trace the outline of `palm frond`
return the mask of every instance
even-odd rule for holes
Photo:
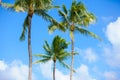
[[[34,13],[39,16],[40,16],[47,21],[52,21],[52,17],[49,15],[48,15],[46,10],[45,10],[39,9],[41,10],[35,10]]]
[[[35,10],[34,13],[39,16],[40,16],[47,21],[51,22],[53,24],[58,25],[58,23],[60,27],[60,24],[52,17],[48,14],[46,10]]]
[[[68,17],[68,12],[69,12],[64,4],[63,6],[62,4],[62,11],[60,10],[58,10],[59,16],[61,17],[62,21],[62,23],[66,23],[70,25],[70,23]]]
[[[21,41],[25,40],[25,36],[28,26],[30,25],[29,22],[28,16],[27,16],[24,21],[23,28],[20,38]]]
[[[63,61],[59,60],[60,64],[65,67],[69,69],[70,69],[70,66],[68,65]]]
[[[43,47],[47,55],[51,56],[52,55],[52,51],[47,41],[45,41],[45,45],[43,45]]]
[[[58,10],[58,12],[62,19],[66,19],[66,17],[67,15],[63,12],[60,10]]]
[[[41,58],[50,58],[50,56],[49,55],[41,54],[34,54],[33,56]]]
[[[66,30],[66,28],[63,23],[59,23],[55,21],[56,22],[51,23],[48,27],[48,29],[49,33],[53,33],[56,29],[60,29],[58,30],[65,32]]]
[[[61,50],[67,48],[69,44],[69,43],[66,42],[66,40],[61,38],[61,41],[60,39],[58,46],[59,44],[59,49]]]
[[[54,39],[52,43],[53,51],[56,53],[58,53],[62,50],[66,49],[68,46],[69,45],[66,41],[66,40],[57,35]]]
[[[47,10],[54,9],[59,9],[61,7],[59,6],[55,6],[51,5],[49,7],[48,5],[45,9]]]
[[[74,52],[74,55],[79,55],[79,53],[78,52]]]
[[[70,66],[68,65],[63,61],[59,61],[61,65],[69,69],[70,69]],[[77,72],[73,69],[72,71],[75,72]]]
[[[62,51],[62,53],[61,51],[57,57],[59,60],[64,60],[71,56],[71,53],[64,51]]]
[[[2,2],[1,5],[3,7],[10,10],[14,11],[14,5],[12,4]]]
[[[75,30],[78,31],[82,34],[88,36],[88,35],[101,41],[101,38],[92,32],[89,31],[85,29],[79,27],[75,27]]]
[[[62,23],[67,22],[70,26],[68,18],[66,17],[69,16],[60,10],[58,10],[59,16],[61,17],[62,21]]]
[[[48,29],[49,33],[53,33],[57,28],[57,26],[56,25],[50,24],[48,27]]]
[[[62,8],[65,14],[68,15],[68,13],[67,9],[65,5],[62,5]]]
[[[34,64],[45,63],[51,60],[51,58],[46,58],[48,59],[44,59],[38,60],[32,63]]]
[[[29,2],[26,0],[16,0],[14,4],[14,10],[17,12],[24,12],[28,10]]]
[[[23,12],[27,11],[28,7],[28,6],[25,0],[16,0],[14,4],[4,3],[1,4],[3,7],[8,9],[9,10],[19,12]]]
[[[38,9],[47,9],[49,7],[47,6],[52,6],[52,0],[34,0],[33,3],[35,8]]]

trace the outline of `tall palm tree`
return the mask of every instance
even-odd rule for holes
[[[55,22],[56,22],[52,17],[47,14],[47,11],[50,9],[56,7],[52,5],[52,0],[15,0],[15,3],[13,4],[6,3],[2,3],[2,6],[11,10],[18,12],[26,12],[28,13],[24,21],[22,33],[20,37],[21,42],[22,41],[25,40],[25,34],[28,30],[28,48],[29,62],[29,69],[28,80],[32,80],[32,55],[31,40],[31,25],[33,14],[34,14],[44,17],[42,18],[48,21]]]
[[[49,45],[47,41],[45,41],[45,45],[43,47],[45,51],[45,53],[43,54],[35,54],[35,56],[41,58],[41,59],[34,62],[35,63],[44,63],[49,61],[52,60],[54,64],[53,65],[53,80],[55,80],[55,76],[56,62],[57,61],[63,65],[64,66],[68,68],[70,67],[64,62],[65,58],[66,60],[68,56],[69,58],[70,54],[65,50],[68,46],[70,44],[66,42],[66,40],[58,36],[56,36],[53,41],[51,46]]]
[[[49,31],[52,32],[57,29],[64,31],[69,30],[71,41],[71,47],[72,45],[71,54],[72,56],[71,57],[72,61],[71,59],[71,65],[70,76],[70,80],[72,80],[73,71],[72,71],[74,67],[73,64],[74,66],[74,32],[79,31],[77,32],[81,32],[79,33],[87,36],[88,35],[98,39],[100,39],[97,35],[87,30],[87,26],[95,21],[96,19],[94,15],[92,13],[88,12],[86,8],[82,2],[78,2],[75,0],[73,0],[70,10],[67,10],[65,5],[62,6],[62,10],[60,10],[58,11],[60,16],[62,19],[63,20],[59,23],[64,27],[62,27],[57,24],[55,24],[51,23],[49,27]]]

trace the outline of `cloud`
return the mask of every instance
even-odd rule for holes
[[[97,80],[95,79],[90,76],[88,67],[85,65],[83,64],[78,68],[75,70],[77,71],[74,77],[75,79],[73,80]]]
[[[95,62],[97,58],[97,57],[94,51],[92,50],[94,49],[89,48],[85,50],[85,54],[83,53],[85,57],[85,59],[86,59],[90,62]]]
[[[85,65],[83,64],[80,66],[76,69],[75,68],[76,72],[73,77],[74,80],[97,80],[95,79],[90,76],[88,67]],[[48,79],[52,79],[52,69],[53,65],[52,67],[52,61],[49,62],[41,65],[40,66],[40,70],[43,76]],[[61,71],[58,69],[56,69],[56,80],[69,80],[69,74],[65,74]]]
[[[101,56],[102,58],[99,57],[94,50],[95,49],[89,48],[83,50],[78,48],[75,48],[76,52],[78,52],[83,59],[91,63],[94,62],[96,62],[98,58],[101,59],[103,59],[103,57],[105,61],[106,60],[109,65],[115,67],[120,67],[120,45],[117,44],[120,44],[120,40],[119,36],[120,32],[117,30],[120,30],[120,29],[118,25],[120,25],[119,22],[120,24],[120,18],[117,18],[119,19],[114,22],[112,22],[109,24],[108,25],[106,29],[106,33],[105,33],[107,37],[107,38],[110,42],[113,45],[108,45],[108,47],[106,43],[105,46],[102,46],[103,49],[101,49],[103,52],[105,56],[105,59],[104,57]],[[79,65],[81,66],[77,66],[79,67],[74,70],[78,71],[73,75],[73,79],[76,80],[97,80],[93,77],[92,77],[89,71],[89,67],[87,65],[83,64]],[[43,76],[48,79],[52,79],[52,61],[50,61],[50,62],[40,65],[40,70]],[[104,76],[105,80],[119,80],[117,74],[117,73],[111,71],[107,72],[108,71],[104,72],[102,75],[102,72],[97,72],[95,73],[99,75],[98,76],[103,78]],[[64,74],[64,72],[58,69],[56,69],[56,80],[69,80],[69,74]],[[101,70],[96,70],[99,67],[96,67],[95,72],[96,71],[100,71]]]
[[[83,64],[80,64],[82,65],[75,69],[76,71],[76,73],[74,73],[73,78],[73,80],[97,80],[93,78],[92,78],[90,74],[89,75],[89,70],[87,66]],[[65,74],[60,71],[61,70],[56,69],[56,80],[69,80],[70,76],[69,74]]]
[[[69,80],[69,75],[62,73],[60,70],[56,69],[56,80]]]
[[[108,64],[113,67],[117,67],[120,68],[120,50],[119,52],[120,48],[119,50],[117,50],[112,47],[106,47],[105,46],[104,51],[105,58]]]
[[[21,61],[15,61],[17,60],[14,61],[10,64],[8,64],[4,61],[0,61],[0,80],[27,80],[28,76],[28,66],[23,64]],[[7,76],[7,77],[6,78],[6,76]]]
[[[84,50],[81,49],[76,47],[75,50],[77,52],[81,55],[79,56],[82,56],[84,60],[86,60],[90,62],[90,63],[95,62],[98,58],[98,57],[92,48],[88,48]]]
[[[110,22],[112,23],[108,24],[107,28],[106,33],[107,36],[109,41],[111,42],[113,46],[120,47],[120,17],[118,17],[118,19],[114,22]]]
[[[8,66],[3,62],[5,61],[0,61],[0,71],[4,71]]]
[[[104,51],[103,49],[105,56],[105,58],[107,62],[110,66],[117,67],[119,67],[120,69],[120,17],[117,17],[119,18],[115,21],[108,24],[106,31],[106,35],[111,44],[111,45],[104,47]]]
[[[49,62],[41,64],[40,65],[40,71],[44,77],[49,78],[47,79],[52,78],[52,61],[49,61]]]
[[[104,72],[104,74],[105,80],[120,80],[117,76],[118,75],[114,72],[111,71],[107,72],[108,71]]]

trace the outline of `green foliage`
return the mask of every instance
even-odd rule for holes
[[[92,32],[89,31],[83,28],[81,28],[77,26],[76,25],[75,30],[80,32],[82,34],[86,36],[90,36],[97,39],[101,41],[102,39],[98,36]]]
[[[49,9],[55,8],[59,8],[59,6],[53,6],[52,4],[52,0],[15,0],[15,3],[13,4],[5,3],[1,3],[2,6],[10,10],[10,11],[21,12],[27,12],[28,14],[26,18],[25,19],[23,26],[23,28],[20,38],[21,41],[25,40],[25,36],[28,26],[29,25],[30,25],[28,22],[28,16],[32,16],[34,14],[38,15],[39,16],[40,16],[47,21],[51,21],[49,22],[56,24],[54,23],[58,24],[58,22],[51,17],[47,12]],[[32,15],[28,15],[32,13],[33,13]]]
[[[68,65],[63,61],[67,59],[67,57],[71,56],[70,53],[65,50],[66,48],[67,50],[67,48],[70,43],[67,43],[65,39],[64,39],[59,36],[55,36],[55,38],[54,38],[51,46],[49,45],[47,41],[45,41],[45,45],[44,43],[43,47],[45,51],[45,53],[43,54],[36,54],[33,56],[38,57],[41,59],[34,62],[35,63],[44,63],[48,61],[53,60],[53,62],[56,61],[60,62],[61,64],[68,68]]]
[[[69,30],[69,32],[72,44],[72,48],[71,52],[72,50],[71,54],[72,58],[71,62],[70,75],[70,80],[72,80],[72,73],[74,66],[73,68],[74,63],[73,65],[74,59],[74,55],[76,55],[76,53],[74,51],[74,32],[76,31],[80,32],[80,34],[88,36],[86,35],[88,35],[100,40],[101,40],[97,35],[92,32],[91,32],[86,29],[88,25],[96,21],[96,17],[93,15],[94,14],[88,11],[87,10],[83,3],[82,2],[78,2],[75,0],[73,0],[72,4],[69,10],[68,11],[64,4],[62,7],[62,10],[59,9],[58,11],[59,15],[61,18],[60,24],[61,22],[62,24],[61,23],[62,27],[61,29],[60,26],[55,24],[51,23],[49,27],[49,31],[52,32],[56,30],[57,29],[62,30],[60,31],[64,31]]]
[[[62,6],[62,10],[59,9],[58,12],[61,18],[61,20],[60,25],[61,23],[62,28],[58,25],[51,23],[53,24],[50,24],[49,28],[49,32],[53,32],[57,29],[62,30],[60,31],[64,31],[69,30],[70,32],[70,37],[74,42],[74,32],[77,31],[84,35],[88,35],[100,40],[101,40],[100,37],[99,37],[93,33],[89,31],[86,29],[85,28],[90,24],[94,23],[96,20],[96,18],[93,13],[92,13],[88,11],[87,10],[83,3],[82,2],[78,2],[75,0],[73,0],[72,4],[70,9],[68,11],[65,5]]]
[[[22,33],[20,37],[21,42],[22,41],[25,40],[25,34],[27,31],[27,29],[29,25],[29,21],[28,16],[27,16],[24,21]]]

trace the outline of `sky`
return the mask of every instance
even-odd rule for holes
[[[97,19],[96,23],[89,25],[88,29],[96,34],[102,38],[102,41],[89,37],[84,36],[78,33],[75,33],[75,51],[79,53],[80,54],[75,56],[75,60],[74,67],[76,71],[73,76],[73,80],[120,80],[120,27],[120,1],[118,0],[80,0],[84,3],[88,10],[89,11],[93,13],[97,18]],[[27,80],[28,70],[28,57],[27,40],[27,36],[25,40],[25,41],[20,42],[19,38],[22,31],[22,28],[23,22],[27,14],[28,13],[21,13],[13,12],[2,7],[0,7],[0,80]],[[65,38],[70,43],[70,39],[68,31],[64,33],[57,30],[52,34],[48,34],[48,28],[49,22],[47,22],[40,17],[35,15],[34,14],[32,21],[32,52],[33,54],[40,53],[44,53],[43,45],[45,40],[46,40],[50,43],[51,43],[54,37],[54,36],[59,35],[63,38]],[[49,63],[41,64],[34,64],[33,67],[33,80],[52,80],[52,69],[53,65],[52,61],[47,62]],[[57,63],[56,76],[56,80],[69,80],[69,73],[70,71],[68,69],[64,68]],[[58,5],[60,5],[65,4],[69,10],[72,0],[54,0],[53,4]],[[51,10],[50,9],[49,14],[59,21],[60,21],[60,18],[57,13],[57,10]],[[2,0],[4,2],[14,3],[14,0]],[[70,60],[66,60],[67,63],[70,64]],[[69,49],[71,49],[70,44],[68,50],[68,51],[72,51]],[[35,58],[33,58],[33,61],[38,60]]]

